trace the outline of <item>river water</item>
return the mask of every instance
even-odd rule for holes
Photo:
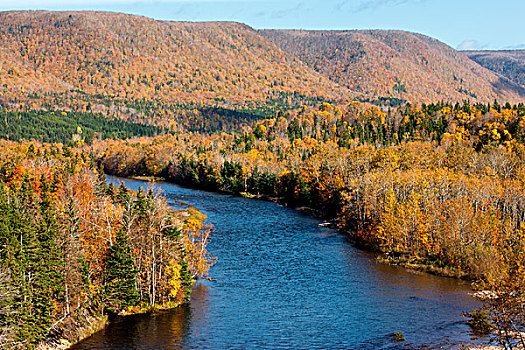
[[[468,295],[469,285],[457,280],[409,272],[403,269],[378,263],[375,255],[358,250],[346,241],[345,237],[329,228],[320,226],[320,221],[295,210],[273,203],[183,188],[173,184],[161,183],[156,185],[175,207],[181,207],[179,200],[191,204],[208,215],[208,222],[214,224],[215,232],[208,249],[219,259],[209,272],[214,281],[200,281],[194,288],[191,302],[179,308],[156,315],[139,315],[118,319],[105,329],[77,345],[72,349],[345,349],[389,349],[450,348],[459,343],[470,342],[469,328],[461,317],[462,313],[479,306],[479,302]],[[150,187],[146,182],[109,177],[116,184],[123,180],[129,188]],[[395,342],[391,333],[400,331],[406,338],[406,342]]]

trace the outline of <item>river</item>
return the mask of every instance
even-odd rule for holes
[[[301,212],[272,203],[183,188],[173,184],[161,183],[156,185],[175,207],[181,207],[179,200],[191,204],[206,214],[216,230],[207,249],[219,259],[209,272],[214,281],[200,281],[194,287],[191,302],[179,308],[154,315],[139,315],[118,319],[104,330],[76,345],[73,349],[345,349],[383,349],[448,348],[463,342],[470,342],[469,329],[462,317],[462,313],[479,306],[479,302],[468,295],[469,285],[457,280],[410,272],[405,269],[378,263],[375,255],[355,248],[340,234],[320,225],[320,221]],[[131,189],[151,186],[141,181],[109,177],[115,185],[122,181]],[[406,342],[395,342],[392,333],[400,331],[406,338]]]

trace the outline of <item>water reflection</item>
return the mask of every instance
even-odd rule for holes
[[[374,255],[357,250],[348,243],[344,237],[325,227],[320,227],[318,221],[299,212],[270,203],[186,189],[170,184],[160,184],[171,202],[184,200],[205,212],[217,230],[208,248],[218,257],[218,263],[210,270],[215,282],[203,281],[195,286],[190,304],[178,309],[152,316],[140,316],[119,320],[103,331],[79,345],[75,349],[277,349],[284,348],[319,349],[354,349],[451,348],[455,342],[469,342],[468,329],[460,315],[479,304],[468,295],[468,285],[459,281],[422,274],[412,273],[400,268],[378,263]],[[401,344],[393,341],[392,332],[402,331],[408,342]],[[125,180],[128,186],[135,189],[146,184],[139,181]]]

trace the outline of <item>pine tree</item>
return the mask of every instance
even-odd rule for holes
[[[107,187],[105,194],[109,196],[113,201],[114,203],[116,200],[115,189],[113,183],[109,183],[109,185]]]
[[[51,197],[51,184],[42,176],[41,180],[42,190],[40,207],[41,211],[41,217],[37,225],[37,235],[35,243],[35,249],[31,252],[30,256],[32,268],[35,277],[32,282],[33,310],[33,318],[37,327],[36,332],[36,337],[41,338],[47,335],[48,329],[53,322],[56,310],[55,304],[55,300],[61,300],[63,292],[63,275],[59,272],[59,268],[64,263],[57,246],[56,241],[58,234],[58,228],[56,214]]]
[[[129,201],[131,197],[129,192],[124,183],[120,183],[118,190],[116,194],[116,201],[121,204],[125,204]]]
[[[117,312],[121,310],[125,307],[135,305],[139,300],[139,296],[136,287],[136,278],[137,270],[134,264],[125,232],[123,230],[119,230],[116,235],[115,243],[110,248],[108,257],[106,261],[106,290],[107,306],[110,311]]]
[[[181,253],[180,256],[181,260],[180,261],[181,268],[180,269],[180,277],[182,282],[181,285],[183,289],[185,295],[183,299],[184,302],[188,302],[190,300],[191,288],[193,285],[194,281],[191,276],[188,263],[186,260],[186,253],[184,248],[182,244],[179,247]]]
[[[95,194],[98,196],[102,196],[107,193],[108,189],[108,185],[106,180],[106,176],[104,173],[103,168],[104,167],[100,166],[97,171],[97,178],[95,184]]]
[[[134,205],[134,208],[137,213],[141,219],[145,219],[147,217],[148,203],[148,199],[142,190],[142,187],[139,187],[139,189],[137,193],[136,198]]]

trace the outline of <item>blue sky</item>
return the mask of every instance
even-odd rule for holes
[[[339,0],[0,0],[0,10],[33,9],[62,10],[105,10],[137,14],[164,20],[204,21],[217,20],[226,20],[242,22],[256,28],[334,29],[403,29],[428,35],[443,41],[454,48],[469,49],[525,49],[525,0]]]

